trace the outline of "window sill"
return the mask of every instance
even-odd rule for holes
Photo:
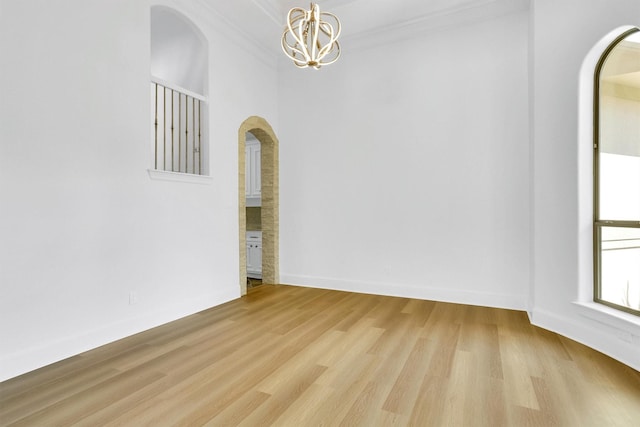
[[[209,185],[213,182],[213,178],[210,176],[202,175],[198,175],[183,173],[164,171],[148,169],[148,174],[152,180],[157,180],[178,182],[198,184],[205,185]]]
[[[604,305],[593,302],[577,302],[572,302],[578,309],[579,314],[583,316],[598,322],[617,329],[619,337],[625,341],[632,342],[634,336],[640,336],[640,317],[611,308]]]

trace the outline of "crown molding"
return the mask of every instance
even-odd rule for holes
[[[204,0],[192,0],[212,15],[209,18],[212,27],[230,41],[238,46],[267,66],[271,68],[277,68],[278,58],[273,55],[276,50],[273,46],[268,46],[262,41],[258,40],[253,36],[236,25],[223,14],[216,9],[212,2]]]
[[[274,0],[252,0],[255,5],[263,11],[270,19],[275,25],[279,27],[284,26],[284,16],[282,16],[282,12],[276,4]]]
[[[258,7],[270,18],[272,22],[280,28],[284,27],[286,23],[285,21],[289,8],[284,8],[280,7],[277,0],[252,0],[254,4]],[[322,10],[331,10],[340,9],[350,4],[361,0],[324,0],[322,3]],[[299,3],[306,5],[306,3],[301,2]]]
[[[416,35],[445,30],[488,20],[513,13],[529,10],[530,0],[473,0],[464,4],[432,12],[386,26],[353,34],[348,34],[341,38],[343,46],[348,45],[350,49],[363,49],[408,39]]]
[[[465,3],[417,16],[385,26],[359,32],[351,33],[345,27],[340,40],[343,47],[354,50],[376,47],[389,43],[405,40],[420,34],[445,30],[492,19],[509,14],[529,10],[531,0],[471,0]],[[240,28],[216,8],[214,1],[193,0],[213,15],[213,26],[227,38],[271,68],[277,68],[277,64],[284,58],[280,53],[279,40],[265,40]],[[277,0],[251,0],[269,19],[264,22],[279,29],[284,28],[284,19],[286,12],[281,11]],[[335,11],[362,0],[327,0],[322,3],[324,8]]]
[[[323,0],[322,3],[322,9],[325,10],[330,10],[339,9],[350,4],[362,0]]]

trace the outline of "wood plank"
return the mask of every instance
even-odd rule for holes
[[[280,285],[263,285],[249,291],[245,297],[153,329],[7,381],[0,383],[0,426],[19,425],[137,426],[142,425],[337,425],[352,426],[431,425],[541,426],[634,425],[640,418],[640,373],[576,342],[530,325],[526,312]]]

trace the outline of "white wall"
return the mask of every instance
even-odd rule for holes
[[[343,55],[337,63],[319,70],[297,70],[292,64],[282,63],[279,84],[281,129],[281,280],[286,283],[522,309],[526,307],[529,278],[529,174],[527,49],[528,13],[518,12],[472,25],[460,26],[365,50],[351,50],[347,38],[343,44]]]
[[[153,7],[151,14],[151,29],[150,68],[152,76],[157,77],[199,94],[205,94],[204,82],[207,71],[207,46],[201,31],[194,27],[173,9],[162,7]]]
[[[0,10],[0,285],[0,381],[148,328],[218,304],[240,295],[238,272],[237,133],[242,120],[258,114],[277,127],[275,69],[258,60],[258,56],[225,38],[230,32],[216,16],[188,1],[165,1],[161,4],[176,6],[209,37],[210,157],[212,184],[202,185],[150,180],[146,170],[151,163],[152,147],[149,132],[150,4],[125,0],[67,0],[55,1],[3,1]],[[137,304],[129,305],[130,292],[137,294]]]
[[[623,25],[638,25],[640,20],[640,3],[636,0],[621,0],[614,2],[602,0],[533,0],[534,63],[532,109],[534,116],[533,142],[534,162],[532,177],[534,188],[534,232],[533,284],[534,304],[532,310],[533,323],[575,339],[616,358],[640,370],[640,322],[637,317],[601,308],[588,302],[592,299],[592,184],[591,180],[592,166],[592,82],[595,63],[608,43],[616,36],[610,32]]]

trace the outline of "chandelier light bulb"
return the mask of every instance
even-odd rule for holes
[[[340,57],[340,47],[338,39],[341,29],[340,21],[333,13],[321,12],[317,4],[311,3],[310,10],[307,11],[299,7],[293,8],[289,11],[287,18],[287,26],[284,31],[281,42],[283,50],[298,68],[311,67],[318,70],[321,66],[334,63]]]

